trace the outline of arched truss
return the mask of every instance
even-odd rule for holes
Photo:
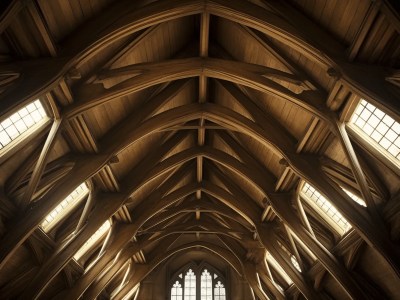
[[[150,135],[199,120],[211,122],[226,130],[249,136],[286,161],[289,168],[300,178],[306,180],[332,201],[364,240],[379,252],[395,272],[399,275],[399,251],[391,241],[382,219],[376,209],[367,178],[361,168],[345,128],[338,115],[326,106],[327,92],[307,87],[307,78],[258,65],[218,58],[210,58],[206,56],[146,63],[105,70],[97,74],[98,81],[123,76],[132,77],[107,89],[100,83],[80,83],[73,88],[74,103],[66,107],[53,127],[53,139],[73,119],[94,108],[124,96],[161,84],[169,83],[164,90],[150,99],[134,119],[127,118],[103,137],[95,154],[80,154],[72,158],[72,169],[54,184],[39,202],[29,206],[29,210],[2,239],[0,253],[0,270],[15,253],[16,249],[29,238],[45,216],[78,185],[96,175],[119,155]],[[236,240],[245,250],[252,233],[256,234],[258,243],[273,255],[286,271],[302,294],[309,299],[322,297],[289,262],[281,252],[277,230],[271,224],[260,221],[264,210],[230,179],[224,180],[223,176],[230,172],[247,182],[265,197],[265,205],[270,208],[319,260],[322,265],[352,298],[365,298],[368,294],[341,262],[315,238],[290,204],[296,202],[296,191],[275,192],[275,176],[265,168],[258,168],[256,161],[242,161],[220,150],[204,145],[198,145],[169,156],[170,151],[186,137],[175,134],[161,145],[159,153],[152,154],[132,169],[121,182],[118,192],[97,194],[92,212],[83,228],[65,245],[59,248],[40,268],[23,293],[23,297],[38,298],[88,237],[92,235],[103,222],[115,214],[137,190],[162,178],[178,173],[177,169],[193,160],[207,160],[224,185],[223,187],[203,179],[174,189],[180,178],[158,187],[146,201],[140,203],[131,212],[135,218],[131,224],[118,226],[113,234],[115,246],[106,245],[109,249],[99,260],[98,265],[82,276],[65,295],[72,299],[84,295],[91,299],[98,296],[116,274],[122,263],[151,244],[171,236],[193,232],[213,233],[227,240]],[[367,85],[363,75],[366,67],[345,62],[343,46],[326,36],[326,44],[321,44],[316,37],[311,38],[273,13],[250,3],[220,0],[175,0],[153,2],[141,8],[127,11],[123,5],[115,10],[123,17],[110,26],[95,28],[96,21],[89,22],[86,27],[61,45],[59,58],[26,62],[17,62],[4,66],[3,70],[21,74],[6,91],[0,94],[0,110],[5,116],[27,101],[50,91],[68,74],[77,70],[94,56],[117,41],[151,26],[186,16],[209,14],[230,20],[259,31],[296,50],[325,68],[340,74],[340,82],[377,105],[392,110],[399,116],[399,93],[384,81],[385,72],[376,67],[372,75],[376,84]],[[246,117],[224,106],[210,103],[188,104],[156,114],[157,110],[184,89],[193,77],[213,78],[234,96],[236,85],[244,86],[292,103],[323,121],[340,141],[351,168],[353,179],[368,204],[368,209],[361,208],[352,202],[349,197],[324,171],[324,162],[313,155],[299,153],[294,137],[273,118],[262,112],[253,101],[241,103],[252,119]],[[239,273],[245,275],[257,297],[264,299],[272,295],[280,300],[285,296],[267,277],[262,277],[269,290],[265,293],[257,278],[257,272],[262,272],[252,263],[243,264],[241,255],[233,248],[227,249],[204,242],[194,242],[160,254],[147,264],[134,264],[137,269],[128,285],[117,294],[116,299],[120,298],[155,268],[173,254],[195,247],[202,247],[226,260]],[[199,203],[195,210],[208,209],[237,225],[236,229],[225,233],[223,225],[191,222],[164,227],[162,213],[173,209],[177,215],[187,208],[187,198],[201,192],[215,202]],[[272,80],[275,79],[294,84],[304,90],[298,94]],[[113,265],[111,260],[121,256],[125,258]],[[39,63],[42,69],[40,76],[35,76]],[[103,269],[102,280],[93,283]],[[162,236],[148,234],[149,229]],[[139,238],[138,242],[131,241],[135,236]],[[140,240],[142,235],[148,239]]]
[[[338,73],[342,74],[344,81],[368,99],[373,95],[378,97],[380,101],[384,102],[393,97],[382,96],[376,90],[365,92],[366,86],[362,79],[362,72],[366,69],[345,64],[341,61],[345,50],[335,41],[326,36],[322,45],[315,39],[310,42],[310,38],[305,39],[302,33],[296,28],[283,21],[275,15],[265,10],[261,10],[248,2],[244,5],[237,1],[233,2],[222,0],[209,1],[201,0],[177,0],[169,3],[161,2],[155,2],[142,9],[136,9],[127,14],[125,6],[121,6],[119,13],[125,15],[116,23],[104,30],[98,27],[94,21],[77,35],[70,39],[61,52],[65,58],[51,63],[44,80],[37,82],[33,86],[29,85],[30,91],[24,93],[32,98],[36,98],[44,93],[46,88],[50,88],[71,68],[89,58],[119,39],[153,25],[174,19],[205,12],[234,21],[258,30],[280,41],[302,53],[308,57],[327,67],[337,68]],[[17,65],[8,67],[16,70],[28,77],[34,68],[30,66],[25,68]],[[17,103],[23,101],[20,91],[15,90],[8,97],[15,99],[21,99]],[[377,76],[378,82],[382,84],[383,78]],[[11,109],[3,106],[1,111]],[[97,34],[87,34],[87,32],[97,32]],[[397,110],[395,104],[392,108]],[[393,104],[397,103],[393,99]]]

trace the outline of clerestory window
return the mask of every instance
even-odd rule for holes
[[[302,272],[302,271],[298,262],[295,256],[294,255],[290,255],[292,256],[290,257],[292,265],[300,272]]]
[[[282,267],[276,260],[269,252],[266,252],[266,256],[265,258],[267,265],[272,267],[284,280],[289,285],[291,285],[293,282],[286,272]]]
[[[48,214],[42,222],[40,226],[45,232],[49,231],[61,220],[72,211],[75,206],[82,201],[89,192],[89,190],[85,182],[81,184],[75,190],[59,203],[55,209]]]
[[[361,136],[368,141],[383,153],[398,166],[400,165],[400,124],[390,116],[372,104],[363,99],[361,99],[350,121],[350,127],[354,129]]]
[[[74,256],[74,260],[78,260],[84,255],[99,241],[103,238],[110,229],[111,227],[111,223],[108,219],[85,243],[76,253]]]
[[[1,121],[0,126],[0,156],[3,154],[14,145],[23,140],[27,136],[32,133],[39,128],[49,119],[43,107],[41,102],[37,99],[23,107],[9,117]]]
[[[352,227],[351,225],[342,215],[332,204],[332,203],[321,194],[313,187],[309,184],[305,183],[302,189],[301,196],[340,234],[344,234],[349,231]]]
[[[226,300],[227,296],[224,278],[210,266],[204,266],[200,267],[192,266],[189,268],[185,268],[177,275],[175,277],[170,285],[170,300]]]
[[[367,206],[364,200],[359,197],[358,196],[343,188],[342,188],[351,199],[360,205],[365,207]]]

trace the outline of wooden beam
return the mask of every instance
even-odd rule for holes
[[[37,1],[32,1],[28,0],[27,2],[29,2],[27,5],[28,10],[38,31],[39,31],[44,44],[47,49],[48,53],[53,57],[57,57],[57,48],[53,39],[50,31],[43,16],[39,6],[36,2]]]
[[[67,71],[70,67],[88,59],[112,43],[144,28],[169,20],[190,15],[202,13],[205,9],[211,14],[231,20],[258,30],[299,51],[304,55],[327,67],[335,67],[342,76],[341,80],[357,93],[381,107],[391,110],[400,116],[400,109],[398,103],[399,96],[390,84],[385,81],[385,72],[381,69],[371,66],[356,65],[345,62],[343,46],[326,34],[320,29],[285,3],[271,2],[273,6],[277,6],[279,11],[285,11],[284,19],[291,15],[290,21],[294,26],[277,15],[254,4],[228,0],[172,0],[167,3],[161,2],[154,2],[146,6],[127,13],[125,5],[119,5],[90,22],[76,35],[67,40],[64,47],[60,52],[60,56],[69,58],[50,62],[48,67],[43,67],[43,72],[37,75],[37,66],[25,69],[23,78],[19,84],[24,86],[23,93],[17,88],[0,95],[0,112],[4,113],[14,109],[25,101],[36,98],[40,95],[46,93]],[[303,27],[315,34],[310,36],[302,33]],[[116,18],[121,18],[118,22],[111,25]],[[371,76],[363,76],[368,71]],[[106,24],[99,28],[98,24]],[[37,80],[31,77],[37,76]]]
[[[140,220],[135,219],[136,215],[135,210],[133,215],[135,222],[132,224],[117,224],[115,237],[110,246],[105,253],[88,272],[83,275],[77,282],[72,289],[66,291],[65,298],[68,299],[78,299],[82,294],[100,273],[103,269],[106,271],[113,258],[117,255],[118,252],[126,246],[130,252],[130,256],[139,251],[153,241],[149,240],[139,243],[129,243],[135,235],[141,224]],[[168,181],[163,184],[147,199],[149,203],[154,203],[159,202],[160,198],[161,197],[172,189],[182,177],[181,175],[177,174],[172,181]]]
[[[111,54],[103,58],[99,64],[87,75],[79,82],[89,83],[95,81],[100,73],[99,69],[107,70],[115,63],[125,55],[136,48],[140,43],[144,41],[160,27],[160,24],[147,28],[142,31],[135,34],[132,39],[125,43],[114,52]]]
[[[35,192],[41,178],[44,170],[46,166],[49,155],[56,141],[62,122],[61,120],[54,120],[51,128],[45,143],[42,149],[39,157],[33,170],[33,172],[29,181],[28,186],[21,201],[21,205],[24,209],[28,206]]]
[[[301,78],[304,86],[312,90],[318,90],[322,91],[324,89],[320,85],[316,83],[312,77],[308,74],[296,63],[286,55],[271,42],[266,36],[255,30],[244,26],[235,24],[240,29],[248,34],[256,40],[267,52],[272,54],[274,57],[276,59],[282,64],[291,72]]]
[[[72,155],[67,155],[48,163],[36,190],[32,197],[34,199],[38,199],[46,192],[52,188],[54,184],[68,174],[73,167],[74,163],[73,159],[77,159]],[[22,183],[18,190],[11,194],[10,196],[17,199],[23,196],[25,190],[30,177],[27,177],[24,183]]]
[[[278,263],[285,271],[290,278],[306,299],[325,299],[325,297],[313,289],[311,285],[307,282],[300,272],[296,269],[294,267],[288,259],[288,258],[283,255],[281,247],[277,244],[277,237],[271,225],[259,224],[257,228],[258,235],[260,240],[269,253],[273,256]]]
[[[1,35],[10,24],[17,16],[20,12],[26,5],[27,1],[21,0],[11,0],[7,6],[2,8],[4,8],[4,10],[0,16],[0,33]]]
[[[312,185],[315,187],[315,183],[320,186],[316,188],[321,192],[325,189],[330,190],[325,192],[328,199],[334,199],[337,201],[344,196],[344,192],[339,187],[329,183],[329,179],[325,180],[326,175],[321,173],[319,176],[316,176],[316,171],[311,170],[313,164],[315,165],[314,170],[318,169],[322,171],[321,164],[317,167],[313,161],[299,153],[292,155],[294,152],[293,146],[289,146],[291,138],[284,129],[277,131],[281,126],[275,121],[273,126],[270,118],[265,118],[258,111],[257,123],[266,131],[270,128],[275,128],[276,133],[280,136],[272,144],[281,150],[286,149],[280,153],[288,162],[294,172],[299,176],[305,179],[309,182],[313,181]],[[398,250],[388,245],[392,243],[385,227],[381,225],[381,230],[372,229],[371,217],[379,221],[376,210],[372,209],[371,215],[368,215],[350,200],[346,200],[339,204],[338,201],[335,205],[339,208],[348,221],[355,217],[354,213],[360,214],[351,223],[361,231],[361,233],[366,240],[371,242],[370,238],[374,235],[377,240],[374,247],[383,247],[387,250],[382,250],[382,254],[396,272],[399,272],[397,264],[392,260],[399,256]],[[354,151],[346,144],[346,152],[348,156],[352,160],[353,172],[360,183],[364,183],[363,188],[370,198],[370,201],[373,201],[364,175],[354,155]],[[252,105],[247,108],[255,115],[257,112],[256,106]],[[338,133],[344,143],[343,132]],[[384,238],[385,242],[378,242],[384,235],[387,235]],[[284,138],[289,145],[284,145]],[[364,231],[367,227],[371,227],[368,231]],[[307,167],[305,165],[301,166],[306,161]],[[376,230],[373,234],[370,230]],[[300,162],[304,157],[305,161]],[[393,253],[393,255],[388,255],[388,253]],[[271,137],[267,140],[271,141]],[[338,196],[339,192],[342,196]],[[253,102],[249,101],[250,105]],[[293,158],[289,159],[290,155]],[[383,245],[389,243],[385,246]]]
[[[267,269],[268,267],[265,262],[258,263],[256,267],[258,274],[261,279],[266,285],[273,295],[277,300],[281,300],[286,299],[285,294],[285,293],[278,288],[277,287],[275,283],[270,276],[270,275]]]
[[[348,49],[348,57],[349,61],[354,61],[371,27],[372,26],[375,19],[379,12],[379,6],[381,6],[381,2],[371,2],[367,12],[352,42],[352,43]]]
[[[118,68],[108,71],[114,76],[118,76],[141,72],[142,74],[126,80],[108,89],[98,84],[92,84],[84,86],[76,91],[76,103],[70,106],[66,111],[64,116],[68,118],[74,117],[86,110],[117,98],[163,82],[184,78],[201,76],[203,75],[209,77],[227,80],[253,88],[292,102],[318,116],[325,120],[328,111],[324,104],[323,95],[315,91],[308,91],[307,96],[302,93],[296,94],[285,87],[265,77],[264,74],[270,74],[284,80],[291,80],[294,75],[270,68],[264,66],[222,59],[197,57],[197,58],[174,59],[162,62],[152,63],[146,63]]]
[[[257,160],[252,156],[249,153],[242,144],[233,138],[232,136],[225,132],[216,133],[228,147],[237,154],[240,159],[241,160],[252,169],[257,171],[259,173],[264,177],[265,184],[265,188],[264,192],[270,191],[274,190],[273,186],[276,179],[274,175],[265,168],[261,166]]]
[[[142,130],[147,133],[137,136],[138,139],[149,134],[158,128],[158,124],[154,124],[153,130],[142,129],[131,130],[131,128],[135,128],[155,111],[183,88],[185,87],[187,81],[181,81],[173,84],[166,88],[165,93],[154,96],[142,109],[134,118],[129,118],[107,134],[100,143],[103,150],[102,154],[94,154],[87,156],[83,155],[75,158],[75,163],[69,174],[55,185],[50,192],[42,198],[39,204],[34,206],[23,218],[19,218],[14,221],[17,225],[5,235],[2,243],[3,247],[0,250],[0,270],[15,251],[37,227],[41,222],[58,204],[60,200],[66,197],[79,185],[103,168],[106,163],[126,147],[128,146],[126,138],[130,139],[131,134],[135,135]]]
[[[346,292],[350,298],[361,299],[368,297],[360,284],[356,281],[339,261],[313,236],[303,226],[299,218],[293,209],[291,205],[292,198],[298,196],[294,193],[289,194],[280,194],[270,195],[268,199],[275,212],[285,223],[304,243],[318,258],[321,263],[338,282]]]
[[[321,162],[326,173],[330,175],[339,182],[338,184],[344,187],[349,190],[354,194],[360,194],[356,183],[351,170],[348,168],[332,160],[327,157],[322,157]],[[389,198],[389,192],[387,188],[383,183],[381,177],[380,179],[367,163],[366,159],[361,157],[358,152],[358,157],[363,170],[366,174],[369,186],[371,187],[371,191],[376,198],[383,200]]]
[[[398,9],[391,4],[390,1],[386,0],[383,0],[381,3],[380,9],[382,13],[384,13],[386,17],[394,28],[395,28],[398,33],[400,33],[400,15]]]
[[[300,53],[327,68],[333,68],[339,76],[342,83],[348,87],[359,96],[373,103],[384,110],[396,112],[395,114],[400,115],[399,101],[393,99],[399,99],[400,93],[392,86],[385,81],[386,72],[379,66],[371,66],[374,70],[370,69],[374,74],[372,77],[364,76],[368,69],[368,65],[358,64],[348,62],[345,49],[340,43],[304,15],[302,14],[291,5],[285,2],[273,1],[265,0],[264,2],[271,8],[280,13],[282,17],[287,21],[288,25],[297,28],[297,35],[307,37],[309,46],[313,45],[320,53],[312,53],[299,49]],[[325,56],[326,60],[320,56]],[[268,33],[260,30],[261,31],[268,35]]]
[[[207,57],[208,55],[210,17],[209,13],[201,13],[200,30],[200,47],[199,51],[200,57]],[[207,77],[202,74],[199,77],[199,103],[205,103],[207,100]],[[197,142],[199,146],[203,146],[205,142],[205,136],[206,132],[204,127],[205,123],[204,117],[199,120],[199,121],[198,140]],[[203,177],[203,157],[199,156],[197,159],[197,182],[201,182]],[[198,191],[196,194],[197,199],[201,199],[201,191]],[[196,218],[200,219],[200,212],[196,212]]]
[[[203,212],[211,212],[225,217],[230,219],[240,226],[249,230],[251,225],[244,219],[234,210],[219,202],[213,203],[201,199],[193,203],[186,201],[178,205],[171,208],[170,207],[164,212],[160,212],[143,225],[140,233],[145,233],[151,231],[153,231],[156,226],[164,222],[169,219],[174,217],[180,213],[189,211],[191,212],[197,209]],[[227,221],[225,219],[225,224]]]
[[[95,191],[94,191],[91,189],[90,188],[89,194],[86,200],[85,205],[82,212],[77,225],[76,226],[74,233],[75,234],[76,234],[82,229],[84,225],[87,221],[89,215],[93,207],[94,203],[94,195]]]
[[[247,280],[255,295],[261,300],[266,300],[270,298],[265,294],[263,290],[258,277],[256,267],[254,263],[253,263],[248,262],[243,265],[243,268],[244,274]]]
[[[85,242],[88,236],[92,236],[100,226],[116,212],[126,201],[135,190],[141,186],[169,171],[175,165],[168,162],[163,163],[169,167],[154,167],[161,158],[169,153],[173,149],[168,140],[164,146],[166,150],[155,152],[147,159],[143,160],[134,169],[130,171],[126,178],[122,182],[121,193],[107,193],[98,195],[98,199],[87,223],[83,230],[76,235],[73,239],[69,240],[67,244],[60,247],[55,252],[46,262],[24,292],[22,298],[26,297],[36,299],[42,294],[44,290],[51,281],[63,268]],[[172,138],[171,140],[176,143],[176,139]],[[141,216],[137,219],[142,219]]]
[[[310,287],[304,280],[300,274],[296,274],[297,270],[292,270],[292,275],[288,272],[289,275],[295,283],[296,285],[302,292],[305,296],[308,294],[310,295],[315,293]],[[271,244],[265,244],[266,242],[263,236],[264,232],[264,226],[266,225],[261,224],[259,220],[261,216],[261,210],[259,213],[260,217],[252,220],[255,220],[254,226],[255,224],[260,240],[266,249],[272,253],[273,249],[271,249]],[[224,181],[223,182],[234,194],[239,196],[242,199],[247,199],[241,197],[246,197],[244,192],[238,187],[234,185],[229,183],[229,181],[219,174],[219,178]],[[235,207],[236,211],[242,211],[249,212],[257,210],[254,206],[253,208],[247,207],[243,207],[243,204],[237,203]],[[280,263],[283,268],[287,271],[287,265],[286,267]],[[294,268],[289,262],[289,268]],[[235,199],[231,199],[234,204]],[[248,199],[247,201],[243,202],[248,203]],[[272,255],[277,259],[274,254]],[[315,299],[312,296],[311,299]],[[251,202],[255,203],[250,200]],[[281,250],[277,251],[280,252]]]
[[[325,196],[333,201],[335,205],[348,221],[356,228],[366,241],[375,247],[391,265],[396,270],[398,255],[388,235],[376,230],[365,211],[352,201],[347,194],[323,173],[320,163],[312,156],[296,153],[295,145],[291,143],[289,138],[276,130],[272,132],[261,128],[271,128],[268,124],[271,120],[266,120],[262,127],[252,122],[248,119],[228,109],[214,104],[207,103],[205,104],[192,104],[175,108],[157,115],[145,121],[133,131],[119,130],[118,136],[114,136],[108,140],[111,150],[105,153],[114,153],[123,149],[136,140],[161,128],[203,117],[213,122],[227,124],[234,127],[265,145],[274,149],[287,160],[294,171],[320,191]],[[110,154],[103,154],[85,162],[85,173],[80,172],[79,177],[75,176],[74,180],[86,179],[87,174],[91,174],[103,166],[110,158]],[[17,244],[22,242],[25,236],[13,235],[8,239],[4,239],[4,245]],[[14,229],[25,234],[31,232],[32,226],[25,221]],[[262,190],[266,190],[264,181],[257,179],[252,181]],[[42,219],[40,215],[33,214],[32,219],[39,223]],[[6,253],[8,246],[1,249],[0,253]],[[51,201],[47,202],[42,199],[41,203],[45,203],[50,206]],[[241,168],[238,173],[243,172],[247,168]],[[114,144],[110,140],[118,141],[123,140]],[[70,185],[67,190],[73,190]],[[77,182],[72,186],[78,186]],[[250,179],[253,176],[247,175]],[[12,234],[13,230],[7,234]],[[74,181],[70,181],[67,185]]]
[[[40,144],[36,146],[32,153],[23,161],[22,161],[20,165],[17,169],[7,180],[5,184],[5,189],[7,193],[7,194],[11,195],[16,191],[18,187],[23,181],[26,176],[29,172],[35,165],[39,157],[43,147],[44,143],[40,143]]]
[[[126,247],[130,250],[131,256],[135,253],[139,251],[152,241],[148,240],[148,239],[140,243],[134,242],[129,244],[139,227],[136,222],[133,224],[117,224],[115,237],[110,246],[101,258],[97,261],[95,265],[86,272],[75,284],[72,289],[66,290],[64,297],[67,299],[75,299],[79,298],[98,276],[102,270],[107,271],[111,262],[120,250]],[[157,189],[158,192],[153,194],[148,198],[149,202],[153,203],[152,198],[155,198],[157,201],[173,188],[186,172],[188,170],[182,170],[185,172],[175,175],[172,180],[166,182]]]
[[[210,243],[198,241],[199,242],[188,243],[172,249],[161,254],[155,257],[152,262],[146,265],[143,265],[143,269],[138,269],[134,276],[130,279],[129,284],[122,289],[116,296],[115,299],[119,300],[123,298],[124,295],[128,293],[131,288],[132,288],[141,281],[153,270],[161,263],[169,257],[174,254],[183,251],[187,251],[193,248],[200,248],[205,250],[212,255],[216,255],[230,264],[235,271],[240,275],[242,271],[241,263],[233,253],[223,248]]]
[[[362,196],[367,205],[367,209],[373,221],[375,226],[384,232],[388,230],[387,229],[382,218],[379,213],[368,184],[367,179],[362,169],[355,152],[352,144],[346,130],[346,126],[344,123],[337,121],[336,126],[336,133],[342,146],[344,152],[350,165],[352,172],[357,183]]]

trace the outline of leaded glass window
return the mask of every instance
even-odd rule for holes
[[[171,300],[182,300],[183,295],[182,286],[179,282],[180,281],[176,281],[173,285],[171,289]]]
[[[204,270],[201,276],[201,300],[212,300],[212,279],[211,275],[206,268]]]
[[[50,231],[53,227],[56,224],[70,212],[73,211],[72,210],[89,192],[88,186],[84,182],[72,192],[55,207],[54,210],[49,213],[42,222],[40,226],[46,232]]]
[[[309,184],[305,183],[302,190],[302,195],[308,202],[314,206],[317,210],[329,223],[333,225],[332,227],[340,233],[343,234],[350,230],[352,227],[351,225],[338,210],[334,207],[330,201],[326,198],[317,190]]]
[[[111,223],[108,219],[85,243],[78,251],[74,256],[74,260],[78,260],[88,251],[101,239],[104,237],[111,227]]]
[[[49,119],[43,107],[41,102],[37,99],[23,107],[9,117],[1,121],[0,126],[0,150],[10,146],[31,133],[45,123],[45,121]]]
[[[189,269],[185,276],[185,282],[184,280],[185,285],[184,292],[184,299],[187,300],[196,300],[196,276],[191,269]]]
[[[291,262],[294,267],[300,272],[302,272],[299,264],[295,256],[293,254],[291,257]]]
[[[170,288],[170,300],[226,300],[226,289],[224,279],[219,272],[214,271],[212,267],[204,266],[197,267],[192,265],[190,268],[186,268],[177,274],[171,283]]]
[[[214,296],[215,294],[214,300],[224,300],[226,299],[225,294],[225,288],[221,281],[219,281],[215,284],[214,291]]]
[[[361,135],[374,144],[379,149],[395,160],[399,165],[400,161],[400,123],[399,123],[387,114],[372,104],[363,99],[362,98],[353,115],[350,123],[353,128],[357,128]]]

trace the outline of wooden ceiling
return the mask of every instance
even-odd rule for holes
[[[40,98],[53,121],[0,157],[0,180],[2,191],[0,210],[0,299],[48,299],[56,296],[68,299],[101,299],[109,297],[123,276],[119,271],[130,258],[135,263],[128,282],[114,298],[121,299],[151,272],[176,253],[198,249],[217,255],[246,279],[258,299],[325,299],[374,299],[379,295],[394,299],[398,295],[400,268],[398,200],[400,170],[387,163],[345,126],[361,97],[400,119],[400,18],[391,1],[350,0],[309,1],[239,0],[10,0],[0,4],[0,111],[3,119],[30,101]],[[314,186],[333,203],[354,228],[342,238],[310,207],[298,201],[298,194],[304,180]],[[46,235],[38,226],[46,215],[77,186],[86,181],[92,189],[89,198]],[[78,262],[71,257],[107,219],[112,219],[111,240],[94,248]],[[265,251],[270,252],[291,278],[294,286],[287,286],[272,269],[273,275],[283,290],[278,289],[264,265]],[[339,185],[364,198],[368,206],[364,209],[353,202]],[[303,271],[297,272],[284,249],[295,255]],[[379,262],[370,268],[367,257],[379,258]],[[104,252],[91,268],[87,269],[100,251]]]

